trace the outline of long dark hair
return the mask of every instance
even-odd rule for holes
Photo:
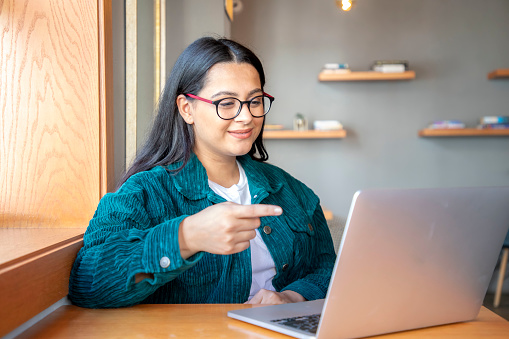
[[[197,40],[187,47],[178,58],[167,80],[157,108],[157,114],[153,122],[151,130],[144,144],[137,154],[132,164],[119,181],[119,187],[131,176],[139,172],[151,169],[156,166],[172,164],[182,160],[182,164],[177,170],[182,169],[189,160],[194,144],[194,132],[192,126],[187,124],[179,114],[176,99],[180,94],[189,93],[199,93],[203,87],[209,70],[214,64],[225,62],[247,63],[253,66],[258,72],[262,89],[265,83],[265,77],[262,65],[258,57],[248,48],[238,43],[228,39],[217,39],[210,37],[205,37]],[[261,131],[248,154],[255,160],[263,162],[269,158],[263,143],[263,123]]]

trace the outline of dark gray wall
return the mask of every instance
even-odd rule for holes
[[[277,98],[267,118],[267,123],[280,123],[291,128],[294,115],[298,112],[305,114],[309,120],[338,119],[345,125],[349,136],[341,140],[268,140],[266,144],[270,157],[269,161],[285,169],[310,186],[321,198],[322,204],[339,216],[346,217],[352,196],[357,189],[379,187],[413,187],[509,185],[509,138],[442,138],[424,139],[417,136],[418,131],[434,120],[458,119],[474,127],[483,115],[509,115],[509,80],[487,81],[486,74],[495,68],[509,68],[509,0],[488,0],[480,2],[471,0],[360,0],[350,13],[341,12],[332,0],[243,0],[243,11],[235,17],[231,30],[232,38],[249,45],[261,58],[267,75],[266,91]],[[368,70],[375,59],[407,59],[418,77],[412,81],[380,82],[318,82],[317,77],[322,65],[329,62],[347,62],[354,71]]]
[[[224,0],[167,0],[166,4],[167,8],[167,34],[167,71],[168,75],[181,52],[191,43],[198,38],[205,36],[222,36],[229,37],[230,33],[230,23],[225,13],[224,4]]]
[[[138,0],[137,3],[137,108],[136,141],[138,149],[143,144],[153,119],[155,110],[154,103],[154,69],[155,65],[154,54],[154,1]]]

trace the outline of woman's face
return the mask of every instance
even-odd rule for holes
[[[195,143],[194,152],[199,158],[204,157],[215,159],[240,156],[248,153],[261,130],[264,118],[260,117],[256,118],[250,114],[247,105],[243,105],[241,112],[238,116],[230,120],[223,120],[216,114],[216,105],[198,100],[189,101],[186,97],[187,104],[179,107],[181,114],[187,123],[193,125],[195,136]],[[247,63],[218,63],[209,70],[204,86],[199,93],[193,93],[203,98],[214,101],[229,97],[233,97],[242,101],[246,101],[262,94],[260,79],[258,72],[253,66]]]

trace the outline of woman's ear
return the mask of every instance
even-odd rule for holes
[[[190,125],[194,124],[194,120],[192,114],[192,106],[188,99],[185,95],[182,94],[177,97],[176,102],[179,112],[182,117],[186,123]]]

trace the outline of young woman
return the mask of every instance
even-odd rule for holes
[[[143,303],[252,303],[275,304],[325,298],[335,258],[333,244],[318,198],[308,187],[279,168],[266,163],[268,156],[262,142],[264,119],[275,99],[263,90],[265,78],[261,62],[249,49],[233,41],[225,39],[201,38],[190,45],[179,57],[168,79],[158,107],[158,113],[146,143],[125,175],[118,190],[102,198],[85,234],[83,247],[78,254],[71,273],[68,296],[74,304],[85,307],[120,307]]]

